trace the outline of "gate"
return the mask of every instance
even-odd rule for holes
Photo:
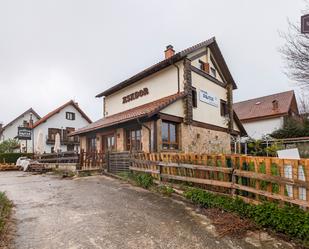
[[[109,152],[107,155],[107,163],[108,161],[107,169],[109,173],[116,174],[122,172],[128,172],[131,162],[131,156],[130,152]]]

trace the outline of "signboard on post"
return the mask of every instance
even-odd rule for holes
[[[18,127],[18,133],[17,138],[20,140],[31,140],[31,128],[25,127]]]
[[[207,91],[200,90],[200,101],[204,102],[215,107],[218,107],[219,103],[218,102],[218,98],[213,94]]]
[[[309,33],[309,14],[301,16],[301,33],[305,34],[308,33]]]

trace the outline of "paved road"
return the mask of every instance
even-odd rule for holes
[[[48,249],[102,248],[106,249],[139,248],[143,249],[160,248],[209,248],[213,249],[234,248],[256,248],[253,244],[260,244],[249,238],[235,241],[228,238],[220,239],[216,236],[213,227],[206,218],[198,215],[191,209],[184,204],[149,192],[114,179],[102,176],[90,177],[71,180],[60,179],[54,176],[31,175],[21,172],[2,172],[0,176],[0,191],[5,190],[16,206],[14,215],[16,219],[17,233],[14,243],[17,249],[39,249],[44,248]],[[259,245],[264,248],[288,248],[279,243],[267,247]]]

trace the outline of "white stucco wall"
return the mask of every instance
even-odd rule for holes
[[[18,127],[23,126],[23,124],[24,120],[28,122],[30,122],[30,113],[27,113],[21,117],[13,122],[13,123],[6,127],[5,128],[1,137],[0,136],[0,141],[11,139],[14,139],[18,134]],[[32,118],[35,123],[38,120],[36,116],[34,115],[32,115]]]
[[[197,108],[193,108],[193,120],[210,124],[222,127],[227,128],[227,123],[225,118],[221,116],[220,111],[220,99],[227,101],[227,90],[224,88],[199,75],[192,71],[192,85],[196,88],[197,92]],[[217,97],[218,101],[218,106],[213,106],[200,100],[200,92],[201,90],[209,92],[213,95]]]
[[[148,103],[167,96],[177,93],[178,89],[178,85],[177,70],[175,66],[169,66],[169,67],[156,73],[125,88],[105,98],[105,104],[106,102],[105,111],[107,112],[106,116],[108,116]],[[131,101],[123,104],[123,97],[140,90],[144,88],[148,88],[149,94],[138,98]],[[183,91],[183,63],[179,61],[178,65],[180,69],[180,91]]]
[[[283,127],[284,121],[283,117],[278,117],[280,118],[275,118],[263,120],[256,121],[245,123],[243,123],[243,125],[249,137],[251,137],[255,139],[261,139],[262,137],[271,133],[274,131]]]
[[[38,134],[40,130],[43,132],[43,135],[45,143],[45,152],[50,154],[51,150],[51,148],[55,145],[50,145],[46,144],[46,142],[48,135],[48,128],[53,128],[64,129],[67,127],[72,127],[76,129],[81,128],[89,124],[87,120],[76,110],[74,106],[70,105],[63,109],[58,113],[47,119],[47,121],[42,123],[38,126],[34,128],[34,148],[36,148],[37,138]],[[67,120],[66,117],[66,112],[71,112],[75,113],[75,120]],[[32,141],[28,141],[28,152],[32,152]],[[67,145],[62,145],[61,148],[62,151],[67,151]]]
[[[183,99],[179,99],[174,103],[168,106],[159,112],[162,113],[174,116],[181,117],[183,118],[184,116]]]

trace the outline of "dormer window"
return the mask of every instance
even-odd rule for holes
[[[212,67],[211,66],[210,72],[211,76],[214,76],[212,77],[216,78],[216,69]]]

